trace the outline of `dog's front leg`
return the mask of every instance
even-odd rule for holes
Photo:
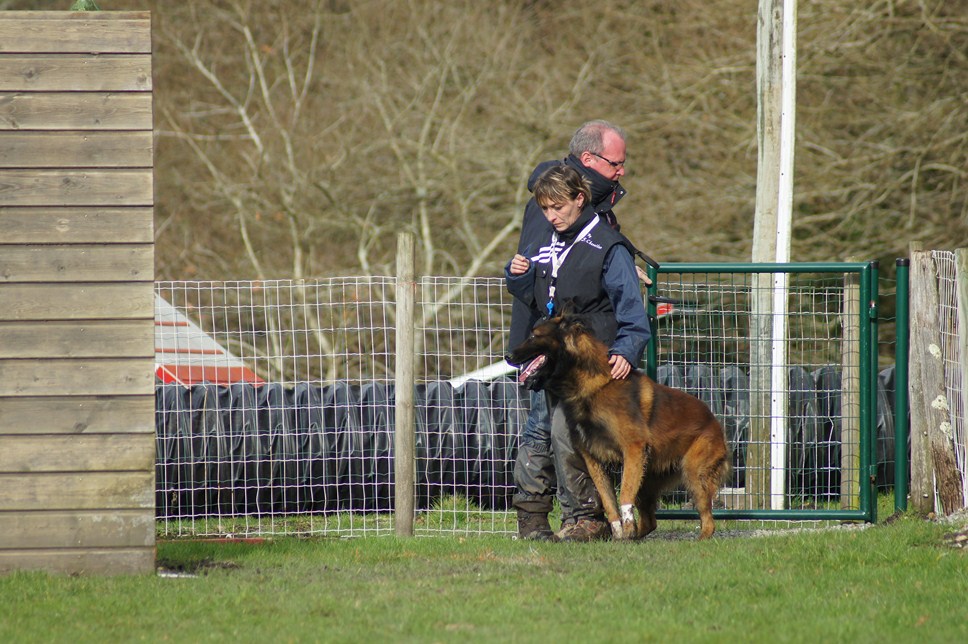
[[[614,538],[619,539],[630,537],[635,533],[623,533],[622,524],[619,513],[616,496],[610,478],[599,461],[583,449],[578,449],[584,459],[590,476],[602,500],[606,515],[611,527]]]
[[[635,538],[638,534],[633,510],[643,480],[646,460],[645,444],[637,443],[625,446],[623,450],[623,468],[620,494],[622,530],[630,538]],[[640,520],[646,520],[641,515],[640,508]]]

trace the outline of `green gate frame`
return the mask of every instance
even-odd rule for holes
[[[766,263],[669,263],[657,268],[650,266],[647,271],[653,283],[648,289],[649,295],[657,295],[661,274],[708,273],[712,274],[801,273],[855,273],[859,275],[860,334],[859,341],[860,407],[859,411],[860,449],[860,463],[859,510],[810,510],[720,509],[714,510],[714,516],[721,519],[758,520],[817,520],[877,522],[875,428],[877,415],[875,390],[877,375],[878,262],[866,262]],[[695,510],[658,509],[657,518],[688,520],[697,518],[698,514]],[[647,371],[654,379],[657,366],[658,334],[654,334],[647,349]],[[649,298],[648,311],[651,319],[656,319],[656,303]]]

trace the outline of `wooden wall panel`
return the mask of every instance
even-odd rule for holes
[[[29,55],[11,55],[0,57],[0,88],[4,91],[96,91],[107,92],[151,90],[151,57],[147,54],[135,56],[105,55],[95,57],[82,55]]]
[[[3,145],[0,149],[0,168],[124,168],[137,167],[150,168],[152,164],[153,138],[151,131],[58,132],[34,131],[25,132],[13,131],[3,135]]]
[[[5,247],[0,246],[0,282],[84,282],[115,281],[122,279],[145,281],[153,279],[154,257],[153,244],[121,245],[76,244],[72,245],[25,245]]]
[[[21,511],[73,510],[87,511],[149,509],[154,510],[154,472],[90,472],[78,471],[65,473],[0,473],[0,489],[4,490],[4,505],[6,510]]]
[[[95,92],[83,93],[75,92],[53,93],[20,93],[0,92],[0,130],[150,130],[152,125],[151,95],[142,93],[105,93]]]
[[[152,169],[145,168],[129,170],[0,170],[0,206],[144,206],[153,204]]]
[[[57,472],[77,470],[92,471],[148,470],[154,467],[155,447],[138,434],[79,434],[50,436],[46,435],[8,436],[0,435],[0,473],[16,473]]]
[[[3,241],[8,244],[65,243],[104,243],[106,239],[116,243],[153,243],[153,210],[149,207],[49,207],[0,207],[0,228],[3,232]]]
[[[82,396],[0,397],[0,426],[4,435],[26,434],[133,433],[155,436],[154,414],[155,400],[153,391],[148,395],[118,396]]]
[[[154,571],[154,442],[153,142],[150,14],[121,12],[0,12],[0,231],[0,385],[0,571],[37,568],[51,572],[113,574],[145,573]]]
[[[152,546],[155,528],[153,518],[138,510],[115,510],[110,512],[88,511],[67,512],[63,511],[18,512],[0,513],[0,543],[7,547],[32,549],[45,548],[74,548],[83,544],[99,547],[123,547],[127,548]]]
[[[0,358],[95,358],[140,356],[146,358],[154,356],[154,341],[144,333],[144,321],[107,320],[103,321],[82,321],[74,323],[63,321],[22,322],[0,322]]]
[[[140,357],[131,358],[40,360],[0,360],[0,396],[41,396],[56,393],[63,395],[92,396],[147,394],[154,391],[154,377],[153,364]]]
[[[0,53],[74,53],[97,54],[118,53],[151,53],[150,16],[144,12],[28,12],[8,11],[0,23]]]
[[[0,284],[0,320],[16,321],[39,320],[143,319],[151,323],[153,335],[154,293],[144,287],[152,282],[143,283],[113,283],[41,284]]]

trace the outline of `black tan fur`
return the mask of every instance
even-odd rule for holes
[[[529,385],[538,384],[562,405],[576,450],[582,455],[601,498],[615,538],[642,538],[656,528],[656,506],[662,493],[682,480],[690,494],[701,518],[700,540],[710,537],[715,530],[711,506],[730,469],[729,454],[722,426],[703,401],[686,393],[657,383],[637,369],[624,380],[611,379],[606,346],[585,329],[577,315],[562,315],[537,324],[528,339],[512,351],[508,361],[515,365],[527,365],[540,356],[545,358],[521,373]],[[623,465],[619,502],[605,466],[616,462]],[[634,504],[640,516],[637,525],[631,509]]]

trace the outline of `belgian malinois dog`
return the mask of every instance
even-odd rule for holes
[[[615,539],[642,538],[656,529],[656,507],[661,493],[681,481],[685,483],[701,519],[700,539],[709,538],[715,531],[711,505],[730,470],[730,460],[723,427],[704,402],[686,393],[657,383],[637,369],[624,380],[611,379],[607,347],[585,328],[579,315],[566,314],[537,323],[527,341],[513,349],[507,360],[514,366],[525,366],[518,379],[531,388],[544,388],[563,408],[574,447],[583,457],[603,504]],[[614,463],[623,464],[620,493],[621,510],[617,505],[615,488],[604,466]],[[639,520],[637,526],[632,506],[638,508]]]

